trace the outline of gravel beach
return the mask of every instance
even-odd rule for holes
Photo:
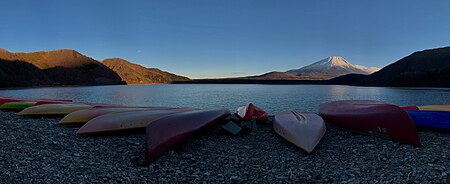
[[[16,116],[14,112],[0,112],[0,183],[169,183],[279,183],[450,183],[450,134],[423,131],[419,132],[423,146],[418,148],[412,146],[375,137],[356,134],[345,131],[327,124],[327,132],[321,142],[312,154],[308,154],[278,136],[272,129],[271,123],[258,126],[258,130],[247,135],[233,136],[223,131],[220,126],[216,126],[196,136],[177,145],[170,151],[165,153],[149,166],[143,166],[145,133],[133,134],[85,137],[74,135],[78,128],[58,125],[59,118],[27,118]]]

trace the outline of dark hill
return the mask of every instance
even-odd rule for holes
[[[369,76],[364,82],[371,85],[390,86],[450,86],[450,47],[443,48],[433,49],[416,52],[408,56],[403,58],[396,62],[385,67],[379,71]]]
[[[0,87],[21,87],[41,85],[50,85],[53,83],[44,72],[32,64],[25,62],[17,60],[8,60],[0,59]]]
[[[237,79],[241,79],[258,80],[301,80],[302,78],[294,74],[286,72],[277,72],[273,71],[275,72],[270,72],[262,75],[256,76],[242,77]]]
[[[140,65],[132,63],[128,61],[118,58],[113,58],[109,59],[105,59],[103,62],[104,65],[108,67],[112,70],[116,72],[127,84],[142,84],[165,83],[172,83],[178,81],[185,81],[189,80],[189,78],[177,75],[154,68],[146,68]]]
[[[329,81],[332,84],[360,85],[365,86],[379,86],[428,87],[450,87],[450,47],[443,48],[433,49],[416,52],[397,61],[370,75],[359,75],[351,74],[334,78]]]

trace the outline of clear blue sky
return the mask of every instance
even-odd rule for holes
[[[266,0],[181,0],[177,1],[99,0],[15,0],[13,1],[2,1],[0,13],[0,47],[15,52],[24,52],[65,48],[74,49],[97,60],[113,57],[118,57],[150,67],[154,67],[193,78],[205,78],[254,75],[276,70],[281,71],[298,68],[332,55],[340,55],[354,64],[369,66],[383,67],[415,51],[431,48],[450,46],[450,1],[446,0],[379,0],[375,1],[345,0],[310,1]]]

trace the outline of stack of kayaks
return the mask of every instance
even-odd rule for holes
[[[365,134],[369,134],[398,141],[416,146],[420,146],[420,140],[415,126],[408,114],[401,108],[397,106],[376,101],[362,100],[346,100],[342,101],[337,101],[320,104],[319,113],[326,122],[343,128],[351,131]]]

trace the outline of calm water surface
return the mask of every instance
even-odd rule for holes
[[[245,104],[251,102],[267,111],[271,114],[282,111],[293,109],[300,109],[317,112],[320,103],[337,100],[361,99],[376,100],[403,106],[406,105],[450,104],[450,89],[446,88],[399,88],[377,87],[363,87],[332,85],[276,85],[230,84],[172,84],[168,85],[132,85],[77,87],[60,87],[17,89],[6,89],[0,90],[0,96],[39,98],[69,99],[80,101],[98,103],[106,103],[128,105],[157,106],[182,107],[205,108],[221,107],[232,109]]]

